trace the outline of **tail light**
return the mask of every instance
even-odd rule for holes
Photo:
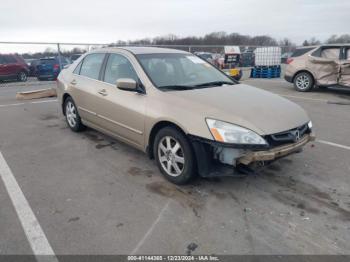
[[[52,67],[56,70],[58,70],[60,68],[59,64],[56,64]]]
[[[286,62],[288,64],[289,64],[293,62],[293,59],[292,58],[288,58]]]

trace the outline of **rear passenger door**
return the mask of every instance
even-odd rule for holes
[[[97,120],[97,100],[96,102],[97,95],[96,91],[101,83],[99,80],[100,78],[101,70],[105,57],[105,53],[94,53],[86,56],[78,65],[73,72],[73,76],[69,84],[70,86],[69,88],[78,109],[79,114],[83,120],[87,121],[91,123],[96,124]]]
[[[344,46],[342,50],[342,59],[340,65],[340,71],[339,80],[339,84],[345,86],[350,87],[350,46]]]
[[[307,63],[307,67],[314,75],[316,79],[317,85],[325,86],[330,85],[334,85],[338,83],[339,64],[341,56],[341,47],[330,47],[321,47],[314,52],[310,57]]]

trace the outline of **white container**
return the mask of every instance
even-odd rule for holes
[[[258,66],[267,66],[280,65],[281,63],[281,48],[279,47],[258,47],[260,48],[256,48],[254,52],[255,54],[255,65]]]

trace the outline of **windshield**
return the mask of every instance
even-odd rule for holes
[[[184,87],[194,88],[218,86],[224,84],[232,84],[236,83],[223,73],[205,61],[191,54],[139,54],[137,57],[147,74],[151,79],[155,86],[161,89],[164,88],[180,89]]]

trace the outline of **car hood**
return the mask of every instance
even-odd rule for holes
[[[171,94],[174,104],[188,108],[194,113],[204,118],[212,118],[235,124],[252,130],[261,135],[265,135],[272,134],[288,130],[302,125],[308,122],[309,118],[303,109],[298,105],[280,96],[264,90],[243,84],[227,85],[217,87],[205,88],[183,91],[170,91],[166,93]]]

